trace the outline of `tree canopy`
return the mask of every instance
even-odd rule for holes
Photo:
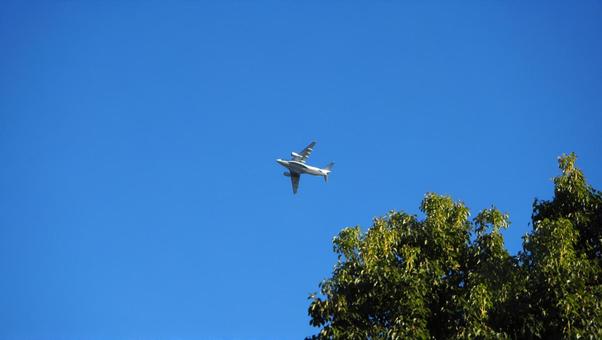
[[[482,338],[602,338],[602,194],[587,183],[581,170],[575,166],[576,156],[572,153],[559,158],[560,175],[554,179],[555,191],[552,200],[535,200],[533,204],[532,229],[523,239],[523,250],[514,256],[508,254],[501,231],[509,226],[509,216],[494,207],[483,210],[471,220],[469,210],[463,203],[432,193],[426,195],[420,206],[425,218],[394,211],[373,221],[373,225],[364,233],[357,227],[344,228],[333,241],[338,260],[331,276],[320,284],[320,293],[312,294],[309,308],[310,324],[321,329],[311,339]]]

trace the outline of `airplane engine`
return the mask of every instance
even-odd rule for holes
[[[290,177],[290,173],[288,172],[284,172],[283,175],[287,177]]]
[[[295,158],[301,158],[301,155],[300,155],[295,152],[291,152],[291,156]]]

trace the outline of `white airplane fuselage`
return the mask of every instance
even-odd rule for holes
[[[308,174],[316,176],[327,176],[331,171],[308,165],[304,163],[297,161],[290,160],[290,161],[279,159],[275,160],[281,165],[286,168],[290,171],[299,174]]]

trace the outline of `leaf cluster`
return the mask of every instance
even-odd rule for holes
[[[512,257],[505,248],[502,230],[510,226],[509,216],[494,207],[484,210],[471,220],[469,209],[461,202],[455,202],[450,197],[428,193],[419,206],[425,218],[394,211],[373,221],[373,225],[363,234],[358,226],[343,229],[333,240],[334,250],[338,257],[331,277],[320,283],[320,294],[312,294],[309,308],[310,324],[321,329],[311,339],[489,338],[602,338],[601,226],[602,195],[586,183],[583,174],[575,165],[575,154],[559,157],[562,174],[554,179],[555,195],[551,201],[535,201],[533,207],[533,230],[523,238],[523,251]]]

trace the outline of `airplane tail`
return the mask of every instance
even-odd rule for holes
[[[334,165],[334,162],[331,162],[322,169],[325,170],[326,170],[326,175],[325,173],[324,178],[325,182],[328,182],[328,176],[332,169]]]

